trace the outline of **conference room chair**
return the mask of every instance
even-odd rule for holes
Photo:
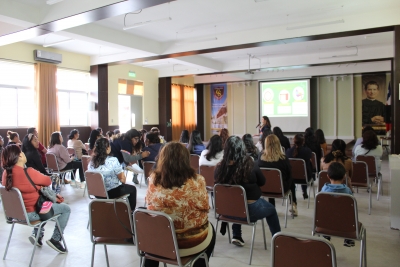
[[[260,187],[262,192],[262,196],[264,197],[273,198],[277,198],[281,199],[286,200],[285,221],[285,229],[287,226],[288,203],[289,197],[291,196],[291,192],[290,188],[287,192],[284,192],[283,182],[282,177],[281,171],[279,169],[269,168],[260,168],[261,171],[266,179],[266,183],[262,186]],[[292,202],[292,210],[293,208],[293,200]],[[294,218],[294,216],[292,213],[292,218]]]
[[[144,177],[146,181],[146,184],[148,184],[147,180],[149,176],[150,176],[153,169],[156,163],[155,161],[144,161],[142,160],[143,169],[144,173]]]
[[[196,154],[190,154],[190,165],[194,170],[195,168],[196,173],[199,173],[199,162],[200,156]]]
[[[318,171],[317,157],[315,152],[312,152],[312,155],[310,161],[311,161],[312,169],[312,173],[315,177],[315,181],[318,177],[318,175],[319,169]]]
[[[168,264],[180,266],[192,266],[200,258],[204,258],[207,266],[208,266],[208,259],[205,250],[197,254],[185,257],[181,257],[179,253],[179,249],[175,231],[175,227],[172,218],[166,213],[137,208],[134,212],[134,219],[135,241],[137,245],[137,252],[141,260],[141,266],[144,266],[146,259],[157,260],[155,261],[163,262],[165,267]]]
[[[335,248],[332,243],[324,238],[285,232],[280,232],[273,235],[271,246],[271,267],[289,267],[287,266],[296,267],[336,267],[337,265]]]
[[[144,173],[143,169],[140,168],[138,164],[138,161],[132,161],[134,162],[129,162],[130,165],[128,165],[124,168],[125,174],[126,177],[128,172],[129,171],[133,173],[133,175],[137,175],[137,176],[141,175],[141,178],[139,184],[140,189],[141,187],[144,175]]]
[[[29,221],[24,202],[22,195],[19,189],[13,188],[8,192],[5,187],[0,187],[0,192],[5,218],[8,222],[10,220],[7,218],[12,218],[11,223],[12,224],[5,251],[3,258],[5,260],[7,254],[14,228],[15,224],[31,227],[38,227],[38,233],[40,233],[41,228],[43,228],[46,223],[50,221],[55,222],[59,230],[66,251],[68,251],[66,243],[64,237],[57,219],[61,215],[56,215],[47,220],[43,221]],[[36,237],[35,242],[31,256],[29,266],[31,266],[33,261],[34,256],[37,245],[38,239],[40,235],[38,234]],[[19,253],[24,255],[26,253]],[[3,238],[3,242],[6,240]]]
[[[73,156],[77,155],[76,154],[76,152],[74,148],[69,148],[71,147],[67,148],[68,154],[69,152],[70,157]]]
[[[212,207],[214,208],[213,192],[214,186],[214,176],[215,166],[201,165],[199,167],[199,174],[203,176],[205,179],[206,185],[206,189],[209,194],[210,192]]]
[[[313,222],[312,235],[325,235],[354,240],[361,241],[360,252],[360,266],[367,266],[366,243],[366,230],[362,223],[358,221],[358,216],[357,201],[352,195],[348,194],[325,192],[321,192],[316,195],[315,204],[314,217]]]
[[[92,245],[92,249],[91,266],[94,267],[95,245],[104,245],[106,261],[108,267],[110,266],[108,256],[107,245],[113,245],[134,246],[134,236],[132,218],[132,213],[129,204],[125,201],[118,199],[98,199],[90,201],[89,205],[89,222],[90,228],[89,232]]]
[[[64,170],[60,170],[58,164],[56,155],[55,155],[51,153],[47,153],[46,156],[47,167],[50,173],[59,175],[61,179],[62,183],[65,187],[65,177],[68,172],[71,176],[71,177],[75,178],[75,174],[73,169]],[[75,183],[75,184],[78,189],[78,183]]]
[[[289,161],[291,165],[292,169],[292,174],[293,182],[296,184],[306,185],[309,187],[309,191],[308,195],[309,195],[307,208],[308,207],[309,208],[310,201],[311,195],[311,188],[313,189],[314,195],[314,199],[315,197],[315,189],[313,185],[313,180],[312,178],[307,176],[306,165],[304,160],[303,159],[293,158],[289,158]]]
[[[330,179],[328,178],[328,174],[326,170],[322,171],[320,171],[318,177],[319,175],[318,184],[318,191],[316,192],[321,192],[322,187],[326,184],[325,183],[331,184],[330,183]]]
[[[82,167],[85,178],[86,181],[86,172],[88,169],[88,165],[90,162],[92,157],[87,155],[82,155],[81,159]],[[85,186],[83,196],[84,197],[87,190],[87,185],[85,182]]]
[[[229,243],[231,243],[231,239],[230,232],[229,223],[234,223],[243,225],[247,225],[252,227],[252,239],[251,243],[250,252],[249,265],[251,265],[253,250],[255,234],[257,222],[251,222],[250,219],[248,209],[246,193],[243,187],[239,185],[217,184],[214,187],[214,212],[217,222],[215,230],[219,228],[218,227],[219,221],[227,223]],[[261,219],[262,225],[264,243],[264,247],[267,251],[264,222],[264,219]],[[230,218],[230,217],[243,218],[243,220],[239,220]]]
[[[356,157],[356,161],[365,161],[368,166],[368,176],[371,178],[375,179],[378,185],[377,195],[377,199],[379,202],[379,195],[382,194],[383,196],[383,191],[381,181],[382,183],[382,175],[381,173],[377,171],[377,159],[373,156],[364,155],[360,155]]]
[[[368,212],[369,216],[371,214],[372,202],[372,189],[371,180],[368,174],[368,166],[366,162],[362,161],[355,161],[357,162],[352,162],[353,172],[351,179],[352,179],[352,183],[353,187],[357,187],[357,192],[358,194],[358,189],[359,187],[363,188],[367,188],[367,190],[369,194],[369,208]]]

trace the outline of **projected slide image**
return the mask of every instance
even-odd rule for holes
[[[309,112],[309,98],[308,94],[309,90],[309,80],[302,80],[300,81],[290,81],[268,82],[264,82],[260,84],[261,94],[262,98],[261,103],[261,113],[270,117],[307,117]]]

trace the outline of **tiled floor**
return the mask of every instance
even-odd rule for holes
[[[368,266],[376,267],[381,266],[400,266],[400,236],[399,231],[390,229],[389,207],[390,203],[390,188],[387,158],[386,156],[382,166],[384,195],[378,202],[374,193],[372,204],[372,214],[368,216],[368,193],[362,188],[356,196],[358,203],[359,219],[365,226],[367,230],[367,256]],[[82,196],[83,190],[67,185],[62,193],[67,203],[71,206],[72,212],[65,234],[69,253],[64,255],[58,254],[46,245],[36,251],[33,266],[69,266],[73,267],[82,266],[90,266],[91,252],[92,246],[86,226],[88,218],[88,207],[89,199]],[[246,243],[245,247],[237,247],[228,243],[227,235],[217,234],[217,238],[214,257],[210,258],[210,266],[247,266],[251,237],[251,227],[243,227],[243,238]],[[32,246],[27,239],[31,230],[27,227],[16,225],[6,260],[0,260],[0,266],[19,267],[28,265]],[[311,235],[314,199],[311,198],[310,209],[307,209],[307,202],[303,200],[300,190],[297,190],[299,216],[294,219],[288,218],[288,227],[284,231]],[[134,266],[139,266],[139,259],[137,255],[136,247],[109,246],[108,250],[111,266],[115,267]],[[333,238],[332,241],[336,249],[338,266],[358,266],[360,242],[356,242],[356,246],[352,248],[343,247],[343,239]],[[252,266],[271,266],[270,261],[271,236],[267,227],[267,252],[263,248],[261,224],[258,224],[254,249]],[[11,226],[5,223],[2,207],[0,210],[0,255],[3,256],[8,236]],[[98,245],[94,263],[96,267],[106,266],[104,251],[102,247]],[[143,205],[146,186],[138,187],[138,206]],[[284,221],[284,207],[278,199],[277,208],[282,228]],[[46,240],[51,236],[53,224],[48,224],[45,236]],[[211,208],[209,215],[210,220],[215,226],[214,212]],[[376,185],[372,191],[376,194]]]

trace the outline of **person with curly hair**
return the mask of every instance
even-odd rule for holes
[[[136,187],[128,184],[126,184],[126,177],[120,164],[117,158],[110,156],[111,148],[110,143],[107,139],[103,137],[95,141],[95,149],[94,154],[88,166],[88,171],[92,171],[99,172],[103,175],[105,185],[108,195],[110,199],[118,198],[129,193],[128,200],[132,211],[136,208],[136,197],[137,193]]]

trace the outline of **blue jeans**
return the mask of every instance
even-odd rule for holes
[[[62,232],[64,232],[64,230],[66,226],[71,212],[70,208],[67,204],[63,203],[57,204],[59,203],[54,203],[52,207],[54,211],[54,215],[62,214],[58,217],[58,221]],[[29,221],[35,221],[40,220],[39,215],[35,212],[34,212],[27,213]],[[52,237],[54,240],[59,241],[61,240],[61,235],[56,225],[55,224],[55,228]],[[38,228],[36,227],[35,227],[32,233],[36,236]],[[43,233],[44,229],[42,227],[42,230],[40,234],[41,238],[45,234]]]
[[[264,199],[260,198],[255,202],[248,205],[248,209],[251,222],[255,222],[261,219],[266,218],[266,220],[270,230],[272,237],[276,233],[281,231],[279,220],[275,207]],[[241,237],[242,235],[241,228],[241,224],[233,224],[232,229],[233,237]],[[235,218],[241,220],[246,221],[246,219],[242,218]]]

